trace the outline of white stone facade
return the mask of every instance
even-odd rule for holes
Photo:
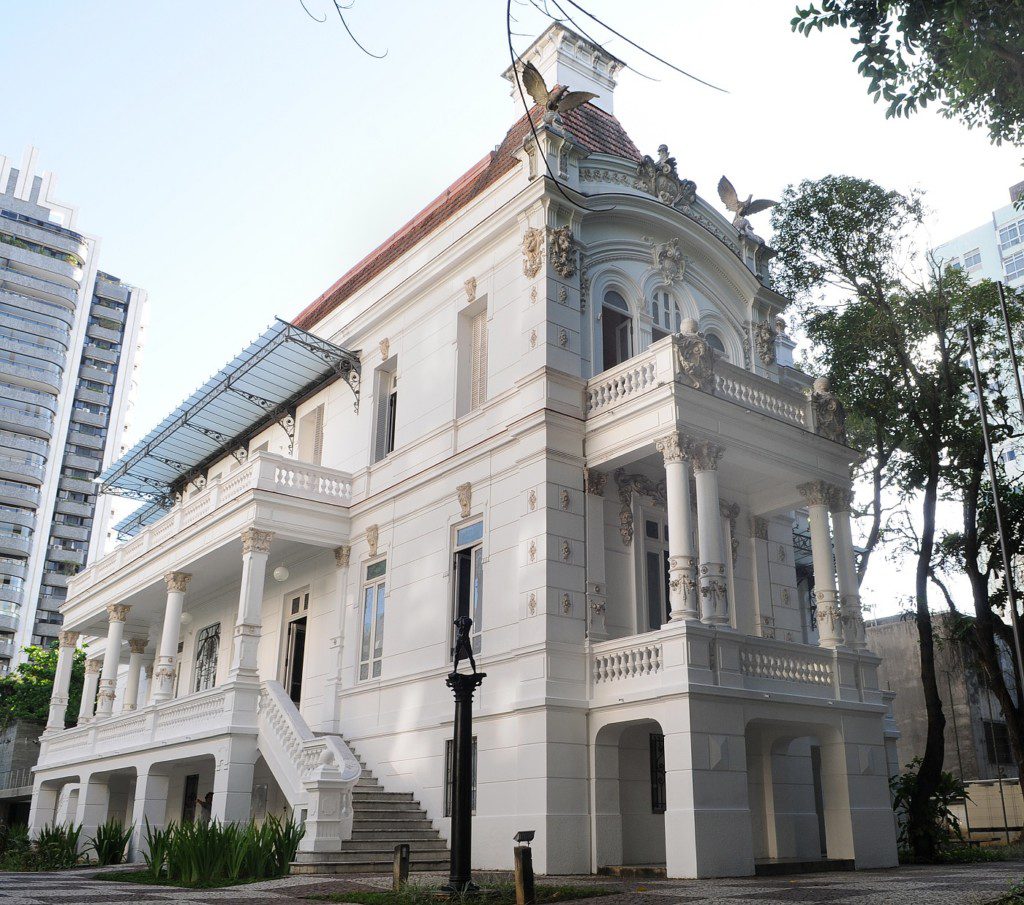
[[[83,725],[64,731],[60,683],[36,774],[33,827],[62,815],[91,827],[111,812],[154,824],[181,819],[185,794],[213,792],[212,815],[232,819],[288,812],[311,816],[304,848],[338,848],[351,830],[350,790],[359,772],[357,753],[387,790],[411,792],[446,838],[445,756],[453,725],[449,672],[452,618],[465,574],[483,684],[476,697],[477,778],[473,860],[476,867],[511,867],[514,832],[535,828],[534,863],[541,873],[585,873],[608,865],[665,862],[670,876],[750,875],[756,858],[829,856],[869,868],[896,864],[877,658],[864,648],[845,503],[854,451],[833,438],[838,426],[827,386],[814,393],[773,356],[771,325],[786,302],[763,283],[763,253],[701,199],[671,207],[643,189],[638,161],[582,144],[566,120],[519,139],[516,163],[335,305],[314,307],[313,333],[362,353],[358,413],[350,386],[337,379],[298,404],[294,446],[276,423],[249,440],[245,464],[227,455],[164,517],[73,580],[64,613],[67,628],[114,644],[98,678],[100,710],[83,705]],[[818,588],[819,643],[807,644],[793,563],[792,511],[809,504],[815,529]],[[220,625],[215,677],[195,657],[201,634]],[[292,670],[297,619],[306,632],[299,689]],[[542,154],[565,183],[565,194],[540,175]],[[598,128],[615,122],[596,108],[583,114]],[[363,646],[363,620],[382,631]],[[616,348],[626,359],[606,367]]]

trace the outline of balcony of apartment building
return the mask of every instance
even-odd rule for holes
[[[128,286],[113,279],[101,272],[96,275],[95,294],[100,298],[122,303],[127,303],[130,291]]]
[[[34,319],[27,318],[20,314],[6,313],[11,310],[0,307],[0,330],[6,336],[11,336],[17,338],[30,338],[34,336],[42,340],[47,340],[66,352],[70,342],[70,330],[41,323]],[[3,297],[4,293],[0,291],[0,306],[4,304]],[[24,309],[25,305],[18,305],[17,309]]]
[[[123,338],[123,331],[118,325],[108,321],[96,321],[91,317],[87,328],[86,335],[91,339],[113,343],[120,343]]]
[[[46,393],[59,393],[62,383],[63,366],[49,362],[18,352],[0,349],[0,375],[5,381]]]
[[[311,807],[315,795],[342,793],[359,775],[358,765],[337,737],[315,737],[278,680],[277,667],[261,673],[261,664],[277,659],[261,647],[266,582],[278,567],[348,544],[352,480],[347,473],[263,451],[249,454],[248,439],[278,421],[294,425],[294,405],[358,364],[352,355],[282,322],[275,325],[181,405],[100,478],[105,490],[145,499],[140,511],[117,526],[134,537],[71,578],[63,606],[62,662],[70,663],[70,653],[79,638],[92,638],[82,707],[76,728],[64,729],[69,667],[59,666],[50,718],[37,766],[34,826],[52,820],[61,789],[72,783],[78,788],[80,819],[92,820],[84,800],[130,775],[140,783],[167,782],[170,772],[190,763],[204,770],[208,759],[227,765],[213,777],[213,815],[222,819],[248,818],[253,770],[268,769],[291,807]],[[213,611],[234,616],[230,662],[218,661],[220,620],[214,640],[197,637],[193,669],[181,662],[182,625]],[[334,786],[318,784],[326,773],[338,779]],[[142,672],[148,677],[144,699],[139,693]],[[208,641],[213,659],[202,658]],[[118,672],[127,674],[118,693]]]
[[[78,291],[76,287],[37,276],[4,265],[4,255],[0,252],[0,301],[60,319],[65,319],[69,325],[73,323],[75,310],[78,303]]]
[[[0,262],[5,262],[7,269],[15,271],[30,277],[68,288],[77,289],[81,284],[83,277],[83,261],[77,254],[61,252],[41,243],[12,236],[7,232],[6,225],[0,227]]]

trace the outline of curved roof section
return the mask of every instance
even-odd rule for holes
[[[524,115],[508,132],[501,144],[453,184],[411,220],[346,273],[301,313],[294,321],[296,326],[308,330],[497,181],[517,165],[516,155],[530,131],[528,116]],[[616,117],[589,103],[562,115],[563,129],[569,136],[592,153],[601,153],[639,162],[641,154]],[[534,105],[529,114],[535,125],[539,124],[544,110]]]

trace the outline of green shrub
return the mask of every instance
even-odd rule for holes
[[[148,875],[155,881],[160,880],[163,875],[172,833],[175,826],[173,822],[164,829],[153,829],[146,817],[145,824],[145,851],[143,855]]]
[[[951,808],[954,804],[969,800],[964,784],[951,773],[943,771],[940,776],[938,787],[926,803],[927,811],[926,826],[913,828],[907,818],[908,808],[916,790],[922,758],[918,757],[905,766],[905,772],[891,778],[890,785],[893,797],[893,808],[897,815],[899,829],[898,844],[902,854],[921,850],[921,837],[927,840],[927,849],[937,855],[943,848],[961,843],[962,835],[959,820]],[[911,838],[912,833],[918,834],[915,839]]]
[[[111,818],[97,828],[95,835],[89,841],[90,848],[95,851],[98,864],[102,866],[122,864],[127,846],[131,838],[132,832],[131,827],[125,827],[120,820]]]
[[[43,827],[34,842],[34,850],[37,856],[40,870],[69,868],[75,865],[79,858],[78,850],[82,827],[73,825],[64,826],[52,824]]]

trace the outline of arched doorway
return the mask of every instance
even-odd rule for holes
[[[665,833],[666,788],[664,735],[661,725],[655,720],[638,720],[604,726],[597,734],[594,751],[595,866],[597,870],[621,866],[664,866],[666,858]]]

